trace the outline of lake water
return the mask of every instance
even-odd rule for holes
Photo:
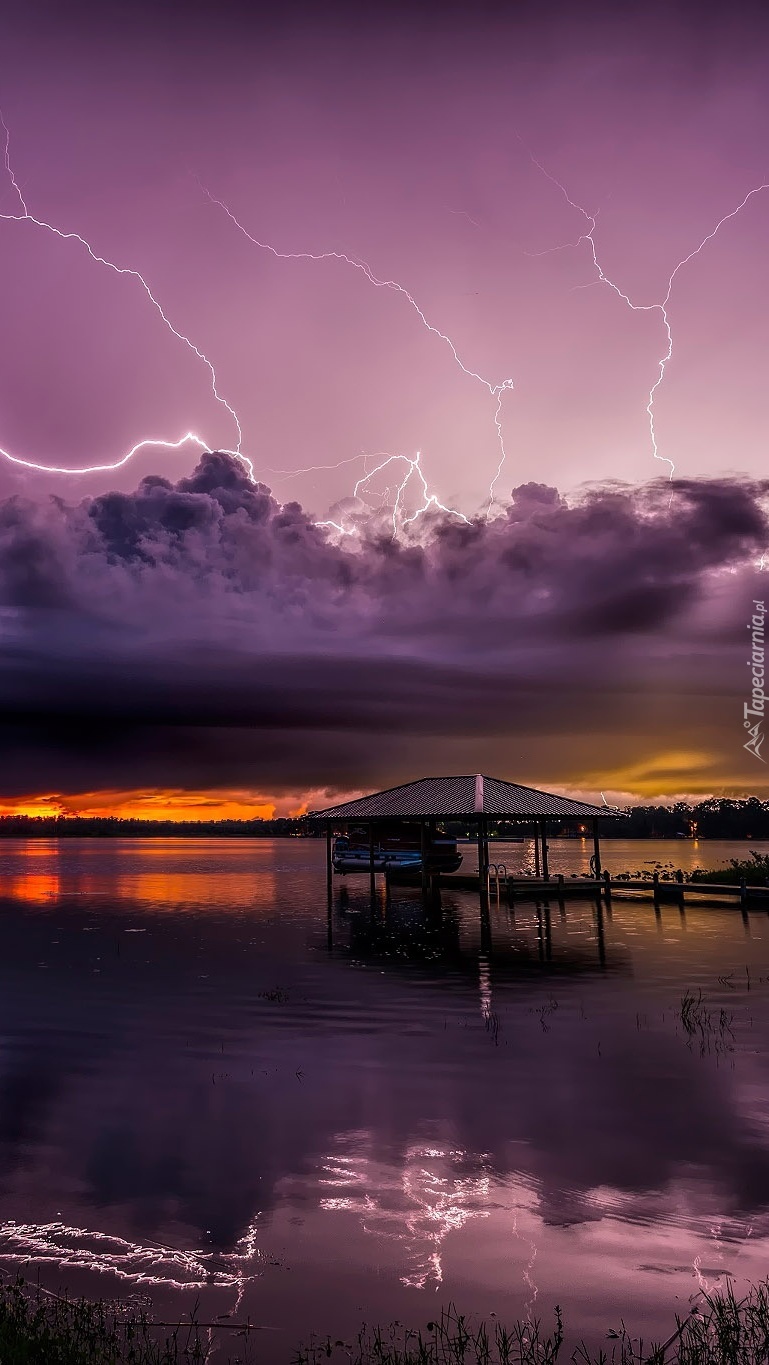
[[[424,911],[417,890],[369,897],[367,877],[335,878],[330,915],[326,899],[323,840],[66,840],[0,843],[0,1266],[79,1293],[150,1296],[156,1312],[178,1318],[198,1301],[206,1319],[229,1313],[258,1323],[257,1360],[281,1365],[311,1332],[350,1337],[362,1320],[423,1325],[449,1300],[471,1314],[551,1319],[554,1304],[562,1305],[569,1335],[601,1344],[622,1317],[632,1332],[664,1339],[697,1290],[763,1277],[769,1269],[769,917],[765,911],[667,906],[615,899],[610,913],[587,900],[551,906],[493,904],[484,923],[474,894],[444,891],[441,910]],[[746,845],[606,841],[603,861],[613,871],[715,865],[745,854]],[[552,871],[587,871],[592,842],[551,840]],[[530,845],[512,844],[491,851],[512,869],[528,864]],[[691,1034],[683,1027],[681,1001],[685,991],[702,992]]]

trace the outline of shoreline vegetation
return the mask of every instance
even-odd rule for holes
[[[161,820],[125,819],[114,816],[40,815],[11,814],[0,817],[0,838],[133,837],[223,837],[227,838],[324,837],[322,826],[313,826],[305,817],[243,820]],[[738,800],[713,798],[694,805],[680,802],[670,806],[631,806],[622,818],[606,818],[601,829],[601,838],[650,839],[682,838],[769,841],[769,802],[752,797]],[[534,835],[534,826],[525,821],[511,822],[499,821],[491,837]],[[552,838],[574,831],[557,819],[548,821],[548,835]],[[460,835],[469,831],[462,821],[443,821],[449,834]]]
[[[292,1348],[286,1343],[285,1354],[264,1353],[263,1329],[251,1323],[202,1322],[193,1315],[179,1323],[156,1322],[121,1301],[73,1299],[18,1280],[0,1284],[0,1360],[3,1365],[204,1365],[213,1358],[222,1365],[245,1365],[269,1359],[271,1365],[319,1365],[330,1359],[343,1365],[555,1365],[559,1358],[574,1365],[764,1365],[769,1357],[769,1279],[754,1285],[738,1300],[731,1285],[724,1291],[698,1295],[686,1318],[675,1317],[675,1328],[662,1344],[630,1336],[624,1322],[606,1333],[606,1346],[591,1349],[583,1342],[563,1351],[566,1336],[561,1310],[555,1306],[552,1330],[543,1329],[542,1319],[519,1321],[508,1328],[495,1319],[492,1325],[463,1316],[451,1304],[420,1328],[407,1328],[398,1323],[385,1327],[363,1325],[352,1341],[316,1338]]]
[[[694,869],[689,875],[691,882],[725,884],[737,884],[769,886],[769,855],[751,849],[751,858],[744,860],[730,859],[727,868],[707,869]]]

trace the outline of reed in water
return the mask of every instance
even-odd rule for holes
[[[574,1365],[769,1365],[769,1279],[756,1284],[739,1300],[732,1288],[700,1298],[687,1318],[677,1319],[675,1329],[664,1343],[645,1343],[642,1338],[631,1337],[624,1325],[607,1334],[607,1346],[596,1349],[583,1344],[564,1352],[565,1330],[560,1309],[556,1307],[551,1331],[545,1330],[539,1319],[506,1325],[472,1321],[450,1306],[419,1330],[401,1325],[362,1327],[354,1341],[315,1338],[292,1351],[271,1336],[266,1356],[264,1337],[256,1344],[260,1329],[249,1322],[204,1322],[194,1316],[180,1323],[158,1322],[120,1302],[72,1299],[17,1281],[0,1285],[0,1362],[4,1365],[202,1365],[215,1360],[218,1365],[266,1365],[321,1365],[330,1359],[342,1365],[556,1365],[560,1357]]]

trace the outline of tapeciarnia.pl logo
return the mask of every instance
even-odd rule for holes
[[[744,727],[749,732],[749,740],[742,746],[761,761],[766,762],[760,752],[765,736],[762,729],[765,712],[765,633],[764,624],[766,613],[764,602],[753,600],[754,613],[747,627],[751,634],[751,656],[747,661],[752,673],[750,702],[745,702],[743,707]]]

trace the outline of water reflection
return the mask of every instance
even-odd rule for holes
[[[257,1254],[253,1245],[253,1234],[245,1234],[230,1254],[212,1253],[204,1249],[184,1251],[174,1247],[131,1242],[120,1236],[68,1225],[58,1220],[47,1225],[21,1224],[10,1220],[1,1227],[3,1264],[7,1266],[49,1265],[88,1271],[98,1275],[107,1275],[135,1286],[160,1286],[182,1290],[202,1290],[213,1285],[236,1289],[239,1295],[245,1285],[254,1275],[241,1273],[239,1263],[254,1260]]]
[[[482,917],[476,896],[449,893],[425,909],[417,890],[369,896],[366,878],[335,885],[328,914],[322,846],[224,849],[203,844],[169,851],[63,849],[56,855],[57,891],[49,896],[47,856],[3,849],[3,986],[0,1009],[0,1265],[37,1264],[60,1285],[70,1273],[109,1285],[148,1284],[182,1296],[213,1295],[217,1312],[240,1306],[256,1318],[290,1300],[289,1322],[343,1332],[363,1315],[405,1319],[415,1312],[401,1296],[435,1291],[468,1309],[516,1315],[567,1298],[576,1325],[610,1319],[620,1292],[664,1317],[704,1280],[761,1266],[769,1233],[769,958],[766,915],[751,914],[748,940],[738,912],[688,908],[685,929],[676,908],[615,903],[610,916],[590,902],[491,905]],[[682,1024],[679,1001],[688,988],[733,1017],[733,1048],[701,1056]]]
[[[7,892],[14,900],[27,902],[33,905],[41,903],[53,896],[58,896],[61,890],[60,879],[56,873],[48,872],[29,872],[17,876],[11,879],[7,887]]]
[[[322,1161],[324,1174],[319,1183],[340,1192],[321,1197],[319,1207],[328,1212],[351,1212],[357,1214],[365,1231],[398,1242],[403,1269],[399,1279],[404,1286],[423,1288],[429,1281],[436,1289],[443,1281],[442,1246],[449,1233],[461,1229],[471,1217],[489,1217],[488,1200],[491,1182],[486,1166],[487,1156],[444,1146],[408,1145],[398,1169],[382,1166],[370,1152],[374,1145],[371,1132],[339,1135],[336,1150]]]

